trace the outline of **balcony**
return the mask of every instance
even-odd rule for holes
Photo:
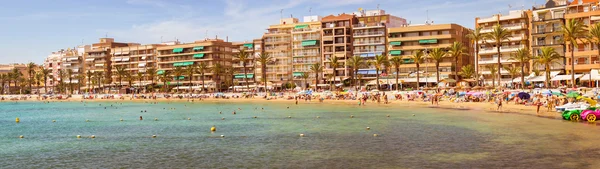
[[[564,44],[558,41],[552,41],[548,43],[547,43],[544,41],[540,41],[536,43],[534,43],[533,42],[532,47],[536,47],[549,46],[559,45],[563,45]]]
[[[309,40],[319,40],[321,37],[317,35],[313,35],[315,36],[308,36],[294,37],[294,41],[298,41]]]
[[[483,58],[479,59],[478,63],[481,64],[497,64],[498,60],[498,57],[494,57],[490,58]],[[500,62],[503,63],[508,63],[517,62],[517,61],[509,59],[511,58],[509,57],[501,57],[501,58]]]
[[[378,50],[376,49],[356,49],[355,48],[354,53],[382,53],[386,51],[383,49]]]
[[[310,56],[317,56],[321,55],[317,52],[298,52],[296,53],[295,54],[294,52],[293,57],[297,57]]]
[[[355,24],[353,25],[353,29],[360,29],[375,28],[384,28],[385,26],[385,24],[381,23],[377,23],[373,24]]]
[[[513,52],[518,51],[516,50],[526,47],[523,45],[512,45],[510,46],[501,46],[500,49],[501,52]]]
[[[265,41],[263,42],[268,43],[289,43],[290,41],[290,39],[265,39]]]
[[[283,35],[288,34],[292,32],[284,31],[273,31],[271,32],[266,32],[265,35],[266,36]]]
[[[564,14],[555,14],[555,16],[551,17],[540,17],[534,18],[533,17],[532,22],[542,22],[553,21],[557,21],[564,20]]]
[[[560,27],[558,28],[550,28],[540,29],[542,30],[538,29],[531,34],[533,35],[543,34],[552,33],[560,33],[558,32],[562,30],[561,29]]]
[[[243,68],[244,67],[243,64],[232,64],[233,67],[238,67]],[[246,68],[249,68],[254,67],[254,64],[246,64]]]
[[[367,40],[365,41],[355,41],[352,43],[356,46],[367,45],[380,45],[385,43],[385,41],[383,40]]]
[[[319,63],[319,61],[315,60],[295,60],[291,63],[296,64],[312,64]]]
[[[279,46],[277,47],[266,47],[263,49],[268,50],[286,50],[291,49],[287,46]]]
[[[500,26],[503,28],[509,30],[516,30],[527,29],[527,27],[525,23],[515,23],[513,24],[504,24]],[[494,26],[490,26],[482,28],[481,33],[488,33],[492,32]]]
[[[382,36],[386,33],[383,31],[377,31],[373,32],[356,32],[353,34],[355,37],[366,36]]]
[[[587,4],[577,5],[576,8],[569,8],[566,15],[565,14],[565,18],[569,19],[572,18],[577,18],[593,16],[600,15],[600,5],[596,5],[595,3],[585,3]]]
[[[490,54],[497,53],[497,48],[495,47],[490,47],[486,48],[480,48],[479,50],[479,54]]]
[[[320,28],[303,28],[301,29],[294,29],[293,28],[292,33],[297,33],[312,32],[317,32],[321,30]]]

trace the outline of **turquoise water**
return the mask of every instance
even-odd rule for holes
[[[523,115],[396,106],[360,106],[346,104],[314,103],[296,105],[284,103],[191,103],[187,102],[153,104],[128,102],[124,103],[106,102],[83,103],[73,102],[55,102],[47,104],[31,102],[7,103],[0,103],[0,163],[3,168],[211,168],[504,168],[511,167],[534,168],[594,168],[596,157],[600,154],[595,141],[600,139],[598,127],[584,123],[575,123]],[[214,124],[218,130],[211,134],[210,129]],[[20,117],[21,123],[15,123],[15,117]],[[95,134],[94,140],[88,137]],[[20,134],[26,138],[19,139]],[[76,135],[83,136],[77,140]]]

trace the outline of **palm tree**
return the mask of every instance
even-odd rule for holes
[[[521,66],[520,65],[521,75],[521,88],[523,89],[525,86],[525,82],[524,78],[526,73],[524,68],[526,64],[527,64],[530,62],[531,56],[530,51],[526,48],[521,48],[523,49],[519,49],[514,53],[512,54],[510,60],[514,60],[519,62]]]
[[[391,66],[394,67],[396,75],[395,74],[396,84],[396,89],[398,92],[399,88],[399,79],[400,67],[403,63],[403,61],[401,57],[400,56],[396,56],[389,59],[389,61]]]
[[[64,90],[62,89],[65,87],[64,82],[64,78],[66,75],[66,71],[65,73],[64,69],[61,69],[58,73],[59,78],[58,76],[59,80],[60,78],[59,85],[62,87],[59,87],[59,91],[61,91],[61,94]]]
[[[376,77],[377,89],[380,90],[379,78],[380,70],[382,71],[386,69],[385,68],[389,67],[389,62],[386,55],[385,54],[383,55],[376,55],[374,60],[371,60],[370,64],[374,65],[376,70]]]
[[[46,85],[47,83],[47,79],[49,75],[51,72],[51,70],[44,68],[42,68],[41,71],[41,73],[43,76],[44,89],[46,90],[43,90],[47,93],[48,92],[47,89]]]
[[[5,88],[4,87],[7,80],[7,74],[0,74],[0,95],[3,95],[4,93]]]
[[[485,34],[484,39],[492,41],[496,47],[498,57],[497,62],[497,67],[500,68],[502,67],[501,62],[501,54],[500,49],[502,42],[502,41],[507,40],[511,37],[511,32],[504,28],[499,24],[498,24],[492,28],[492,32]],[[501,74],[502,73],[498,73],[498,86],[500,86]]]
[[[437,83],[441,82],[440,81],[439,74],[439,67],[440,61],[441,63],[446,56],[446,52],[443,49],[439,48],[433,48],[429,55],[434,62],[435,60],[436,73]],[[455,73],[458,74],[458,71]],[[457,79],[455,80],[458,80],[458,78],[456,77]]]
[[[14,86],[15,88],[19,88],[19,91],[22,89],[20,88],[19,87],[18,81],[23,75],[19,70],[19,69],[15,67],[15,68],[12,69],[12,71],[10,79],[13,79],[14,81]],[[15,92],[16,94],[16,89]]]
[[[172,79],[171,76],[171,71],[165,70],[163,74],[160,77],[160,81],[164,82],[163,83],[164,92],[167,92],[167,81],[168,81]]]
[[[117,73],[116,71],[119,81],[119,85],[122,89],[122,85],[123,77],[124,76],[128,73],[125,71],[125,67],[124,67],[120,65],[116,65],[118,66],[115,66]],[[130,83],[129,85],[131,85]],[[120,90],[119,91],[120,93]]]
[[[68,69],[67,71],[67,75],[69,80],[69,93],[72,94],[73,94],[73,88],[72,81],[73,75],[73,71],[72,69]]]
[[[451,46],[448,52],[448,56],[453,58],[454,60],[454,71],[456,80],[458,80],[458,60],[463,56],[467,55],[466,49],[464,45],[460,42],[454,42]],[[439,83],[439,78],[438,81]]]
[[[251,53],[246,52],[244,49],[240,49],[240,50],[238,54],[233,57],[235,57],[241,61],[242,63],[244,73],[244,77],[246,85],[248,90],[250,89],[249,86],[247,75],[247,64],[246,62],[249,58],[250,60]]]
[[[475,53],[477,57],[475,59],[475,65],[479,65],[478,62],[479,56],[478,51],[479,53],[479,41],[483,40],[484,38],[484,34],[480,32],[483,27],[478,27],[476,28],[468,34],[467,33],[466,37],[472,40],[475,44]],[[475,75],[479,75],[478,69],[475,69]]]
[[[92,85],[93,88],[93,85],[91,83],[92,78],[94,74],[95,73],[92,73],[89,69],[86,73],[88,84],[87,82],[88,92],[89,93],[91,89],[90,85]]]
[[[223,72],[224,71],[224,67],[219,63],[216,63],[212,68],[213,75],[213,79],[215,82],[215,87],[217,88],[217,92],[220,92],[221,90],[221,85],[220,76]]]
[[[335,77],[337,77],[337,72],[336,70],[339,65],[340,67],[340,63],[338,58],[334,56],[329,58],[330,64],[331,68],[332,66],[333,72],[333,77],[331,81],[332,81],[331,86],[330,90],[331,89],[333,89],[333,84],[335,81]]]
[[[417,50],[412,53],[414,53],[411,57],[411,58],[414,62],[416,65],[417,71],[416,69],[417,79],[417,88],[419,88],[420,84],[420,64],[424,61],[425,57],[423,51],[421,50]]]
[[[137,79],[140,86],[141,88],[142,84],[142,80],[144,80],[143,77],[144,79],[144,74],[141,72],[137,72],[136,79]],[[132,84],[131,86],[133,86]]]
[[[147,75],[149,80],[151,81],[149,89],[153,91],[154,89],[154,80],[157,75],[157,69],[155,67],[151,67],[146,70],[146,75]]]
[[[307,80],[310,76],[308,72],[304,72],[301,77],[303,80],[304,78],[304,84],[301,86],[305,87],[305,91],[308,87],[307,82]]]
[[[586,38],[589,43],[596,46],[597,49],[600,49],[600,23],[596,23],[590,27],[589,33],[588,33]],[[600,55],[600,50],[598,50],[598,55]]]
[[[173,70],[174,79],[178,82],[177,83],[176,85],[180,85],[180,78],[184,73],[185,70],[181,67],[177,67],[174,69]]]
[[[319,81],[319,73],[320,75],[323,71],[323,65],[322,67],[321,63],[318,62],[314,64],[310,67],[311,72],[315,73],[315,88],[318,89]]]
[[[575,44],[577,44],[577,40],[585,37],[588,32],[586,31],[587,26],[578,20],[574,19],[568,19],[562,27],[560,32],[562,33],[564,41],[569,43],[569,46],[571,54],[571,72],[572,78],[571,76],[572,87],[575,88],[576,86],[575,82],[574,61],[575,60],[574,56],[574,52]]]
[[[267,53],[261,52],[263,53],[260,53],[257,59],[258,59],[258,61],[261,65],[261,72],[262,76],[261,77],[264,84],[264,87],[266,93],[267,91],[267,78],[266,71],[268,62],[269,64],[273,59],[274,58]]]
[[[472,78],[475,73],[475,69],[474,69],[473,65],[469,64],[470,65],[463,66],[461,69],[461,73],[460,73],[463,77],[464,78],[468,78],[466,79]]]
[[[511,84],[514,84],[514,77],[521,74],[520,70],[516,67],[510,66],[504,66],[503,69],[505,69],[509,74],[510,76],[511,74]]]
[[[205,62],[200,62],[200,63],[197,68],[197,70],[200,75],[200,76],[202,83],[202,91],[205,92],[206,92],[205,85],[205,79],[204,77],[206,72],[207,74],[210,70],[208,66]]]
[[[32,93],[32,83],[34,80],[35,68],[37,67],[35,63],[31,62],[27,64],[27,70],[29,77],[28,85],[29,89],[29,92]]]
[[[102,80],[104,79],[104,72],[98,71],[93,73],[95,74],[95,77],[97,79],[98,89],[101,89],[100,91],[105,91],[103,90],[102,90],[102,82],[103,84]]]
[[[486,68],[489,69],[490,73],[491,73],[491,77],[495,77],[496,74],[498,70],[496,66],[497,65],[489,64],[491,65],[486,65]],[[492,86],[494,86],[496,78],[492,78]]]
[[[225,67],[224,65],[223,74],[224,74],[226,78],[225,79],[225,86],[229,87],[232,86],[233,86],[234,80],[234,71],[233,67]],[[226,89],[228,89],[227,87]],[[235,89],[234,90],[235,92]]]
[[[562,56],[556,52],[554,48],[548,47],[542,47],[540,51],[542,51],[537,56],[533,58],[533,62],[534,66],[543,65],[544,65],[545,69],[546,77],[546,85],[547,87],[551,87],[550,80],[550,76],[551,64],[561,64],[560,60],[562,59]]]
[[[125,73],[125,78],[131,88],[132,85],[132,82],[135,81],[135,77],[132,75],[128,73],[126,75]]]
[[[81,93],[81,85],[86,82],[85,81],[86,76],[83,74],[79,74],[75,77],[78,79],[78,90],[80,95]]]
[[[347,60],[347,65],[353,69],[353,84],[356,85],[357,85],[357,80],[358,70],[367,66],[366,62],[365,62],[364,58],[363,58],[359,56],[353,56]]]
[[[34,80],[35,78],[34,82],[36,83],[37,87],[37,91],[38,95],[41,95],[40,90],[40,84],[43,80],[43,78],[44,78],[42,73],[41,70],[35,73],[35,75]]]
[[[192,90],[192,85],[193,75],[196,73],[197,69],[196,71],[196,66],[194,65],[192,65],[185,68],[184,72],[189,78],[189,92],[193,91]]]

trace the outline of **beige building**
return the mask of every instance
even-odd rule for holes
[[[123,67],[126,72],[133,77],[136,78],[133,82],[135,84],[128,84],[124,76],[122,80],[124,85],[129,86],[134,86],[138,87],[147,85],[151,84],[150,79],[146,76],[146,72],[149,68],[153,68],[157,69],[156,62],[156,48],[164,45],[150,44],[146,45],[135,45],[124,47],[117,47],[111,48],[111,63],[112,78],[113,84],[118,84],[119,82],[117,70],[117,67]],[[142,80],[136,79],[138,78],[138,73],[142,74]],[[154,78],[155,83],[158,78]]]
[[[576,19],[582,21],[586,26],[590,27],[600,21],[600,5],[598,1],[594,0],[575,0],[569,4],[567,8],[567,12],[565,15],[565,20],[572,19]],[[590,74],[591,71],[596,71],[600,70],[600,64],[598,50],[596,46],[581,42],[575,45],[575,49],[573,54],[575,58],[575,68],[574,72],[577,74]],[[571,65],[572,59],[570,50],[565,51],[566,60],[566,64],[565,68],[567,74],[571,74],[572,70]],[[600,80],[600,77],[592,77],[592,80]],[[566,45],[568,46],[571,44],[567,43]],[[589,80],[589,77],[585,78]]]
[[[232,53],[234,57],[232,59],[232,65],[235,72],[234,75],[234,88],[237,90],[242,89],[246,89],[247,86],[251,86],[255,87],[256,77],[255,78],[256,70],[255,55],[261,52],[260,51],[261,39],[257,39],[250,42],[236,42],[232,43]],[[247,53],[249,58],[245,61],[241,60],[237,57],[242,49]],[[246,63],[245,74],[244,71],[244,61]],[[249,83],[246,86],[246,80]],[[258,47],[256,51],[255,47]]]
[[[109,84],[114,84],[112,80],[112,62],[111,57],[112,59],[112,54],[111,49],[117,47],[122,47],[129,46],[129,43],[124,43],[114,42],[114,38],[100,38],[99,43],[92,44],[90,49],[85,52],[83,63],[83,71],[88,72],[88,71],[92,73],[97,72],[103,72],[104,74],[102,79],[102,84],[108,85]],[[86,83],[88,85],[92,85]]]
[[[538,6],[534,6],[531,14],[530,33],[531,35],[530,40],[532,55],[535,56],[540,55],[542,47],[551,47],[561,56],[565,57],[565,46],[563,41],[562,34],[560,31],[562,26],[565,22],[564,16],[565,16],[568,3],[568,0],[548,0],[545,4]],[[565,67],[563,58],[560,64],[555,64],[551,65],[551,70],[557,72],[564,72]],[[539,65],[533,68],[541,71],[545,71],[545,66]]]
[[[364,58],[368,62],[374,60],[376,55],[386,55],[387,51],[387,28],[391,28],[403,26],[407,24],[405,19],[387,14],[386,14],[384,10],[367,10],[354,13],[358,19],[358,23],[353,25],[353,52],[354,56],[358,56]],[[358,70],[358,73],[361,77],[361,79],[368,80],[376,79],[376,71],[373,66],[369,66]],[[354,72],[350,72],[351,75]]]
[[[274,62],[272,65],[268,65],[266,75],[268,82],[272,82],[277,88],[288,82],[292,82],[292,36],[291,32],[298,23],[298,18],[286,18],[280,20],[279,24],[269,26],[266,33],[263,36],[264,52],[274,58]]]
[[[305,87],[315,84],[315,73],[311,72],[311,66],[317,63],[322,63],[321,56],[320,48],[321,34],[321,16],[305,16],[303,22],[296,24],[292,30],[292,74],[295,85],[301,87]],[[302,78],[304,74],[308,74],[310,76],[305,81],[309,84],[304,84],[305,80]],[[322,75],[319,76],[322,78]]]
[[[475,18],[476,27],[482,27],[481,33],[487,33],[492,32],[493,27],[498,24],[509,31],[511,37],[503,41],[501,45],[497,46],[489,40],[480,41],[479,58],[478,62],[479,66],[479,72],[485,79],[486,84],[491,85],[492,81],[491,71],[485,66],[490,64],[497,65],[498,60],[497,49],[499,47],[501,52],[500,61],[503,66],[521,67],[517,61],[509,59],[511,54],[518,50],[518,49],[529,48],[529,16],[525,10],[512,10],[507,15],[501,14],[497,14],[490,17],[482,18]],[[504,69],[500,68],[501,78],[501,84],[510,84],[513,80],[508,72]]]
[[[232,63],[233,53],[232,48],[234,47],[231,42],[226,42],[220,39],[204,39],[206,40],[196,41],[192,43],[180,44],[157,47],[157,59],[158,71],[157,73],[159,76],[165,73],[165,71],[169,71],[171,76],[173,76],[173,81],[168,81],[168,85],[188,86],[192,85],[194,90],[201,90],[202,80],[201,75],[197,73],[190,77],[183,72],[180,77],[175,77],[175,73],[174,71],[176,67],[181,67],[184,69],[189,66],[197,66],[204,61],[211,70],[216,64],[220,64],[222,68],[218,74],[213,70],[204,74],[205,87],[214,89],[218,87],[221,89],[225,89],[225,84],[226,80],[230,80],[233,77],[226,76],[225,71],[226,68],[232,68]],[[192,84],[189,83],[191,78]],[[158,85],[162,85],[161,81]],[[220,86],[216,86],[216,84],[220,84]]]
[[[426,57],[432,48],[449,48],[455,42],[460,42],[464,44],[467,50],[466,55],[458,58],[458,65],[455,65],[454,60],[449,57],[444,59],[439,65],[440,79],[450,78],[454,79],[454,73],[453,68],[458,68],[473,63],[473,58],[470,54],[472,53],[472,48],[467,47],[470,42],[465,36],[470,30],[462,26],[455,24],[427,24],[423,25],[413,25],[388,29],[389,55],[392,57],[398,56],[402,58],[404,62],[401,67],[399,76],[403,77],[404,83],[415,87],[417,70],[416,65],[411,57],[416,51],[424,51]],[[437,83],[435,63],[427,59],[420,65],[420,86],[426,83]]]
[[[341,14],[339,15],[330,15],[322,18],[321,47],[322,57],[324,68],[324,74],[326,77],[336,75],[332,78],[326,79],[327,82],[333,82],[338,84],[350,77],[349,68],[345,63],[346,63],[347,58],[352,57],[353,53],[353,49],[352,42],[353,38],[352,25],[357,24],[358,20],[355,15],[349,14]],[[330,60],[333,57],[337,57],[339,64],[334,73]]]

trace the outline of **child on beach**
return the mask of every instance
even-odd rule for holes
[[[500,96],[497,100],[498,103],[496,104],[498,104],[497,111],[500,111],[501,113],[502,109],[502,104],[503,98],[501,97]]]

